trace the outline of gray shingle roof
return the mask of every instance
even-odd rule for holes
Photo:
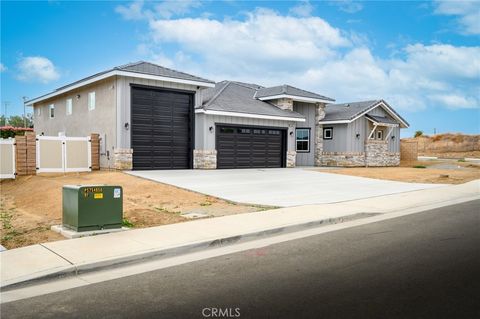
[[[369,101],[356,102],[337,104],[327,104],[325,109],[326,115],[322,121],[332,121],[347,120],[351,120],[360,114],[373,107],[382,100],[371,100]]]
[[[408,122],[404,119],[392,108],[383,100],[371,100],[369,101],[353,102],[338,104],[327,104],[325,110],[326,115],[322,122],[327,121],[347,121],[352,120],[361,114],[367,112],[375,107],[380,103],[384,104],[404,123],[408,126]]]
[[[292,111],[283,110],[269,103],[254,98],[257,89],[262,87],[258,85],[229,81],[223,81],[216,84],[215,88],[209,88],[204,91],[204,104],[200,108],[208,110],[243,113],[261,115],[285,117],[304,118],[302,114]]]
[[[113,69],[117,70],[147,74],[167,77],[201,82],[212,83],[216,83],[213,81],[175,70],[164,67],[148,62],[142,61],[132,63],[116,67]]]
[[[256,97],[261,98],[272,96],[281,95],[285,94],[286,95],[290,95],[300,97],[305,97],[309,98],[325,100],[330,101],[335,101],[334,99],[315,93],[307,91],[288,85],[283,85],[279,86],[264,88],[258,90]]]
[[[210,83],[212,84],[216,82],[199,77],[182,72],[167,68],[149,62],[141,61],[137,62],[131,63],[119,66],[100,72],[58,88],[53,91],[38,97],[26,102],[28,106],[29,101],[35,100],[59,91],[68,88],[77,84],[99,76],[115,70],[145,74],[161,76],[172,78],[195,81],[200,82]]]

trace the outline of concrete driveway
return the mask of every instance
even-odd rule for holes
[[[352,200],[442,186],[443,185],[408,183],[373,179],[328,173],[328,171],[322,172],[301,168],[284,168],[282,169],[246,169],[224,170],[169,170],[147,171],[132,171],[127,173],[132,175],[167,184],[236,202],[263,205],[284,207],[313,204],[329,203]]]

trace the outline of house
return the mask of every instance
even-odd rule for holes
[[[114,167],[120,169],[157,169],[281,167],[333,165],[338,166],[390,166],[399,164],[399,147],[400,128],[408,127],[408,123],[383,100],[338,104],[331,98],[287,85],[265,87],[255,84],[230,81],[216,82],[146,62],[136,62],[98,73],[26,102],[34,108],[34,127],[37,134],[77,136],[86,136],[92,133],[99,133],[101,138],[101,168]]]

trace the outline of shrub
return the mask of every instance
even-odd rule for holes
[[[419,130],[415,132],[414,136],[415,138],[418,137],[423,136],[423,131]]]
[[[25,132],[30,131],[34,132],[32,128],[17,127],[9,126],[3,126],[1,127],[0,128],[0,137],[3,138],[12,138],[18,135],[21,136],[25,135]]]

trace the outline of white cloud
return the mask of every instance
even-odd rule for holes
[[[138,1],[133,1],[133,2],[126,6],[122,5],[116,6],[115,11],[121,15],[124,19],[129,20],[140,20],[146,18],[144,10],[143,12],[143,7],[144,3],[143,0],[136,0]]]
[[[165,19],[169,19],[175,16],[181,16],[187,14],[193,9],[201,6],[201,2],[197,0],[180,0],[182,1],[169,0],[163,1],[147,8],[143,0],[136,0],[128,5],[120,5],[115,8],[115,11],[121,15],[125,20],[137,20],[157,18]]]
[[[436,3],[435,13],[441,15],[448,15],[457,16],[459,27],[460,25],[460,32],[469,35],[476,35],[480,34],[480,1],[465,1],[437,0]]]
[[[369,48],[368,41],[351,32],[344,32],[318,17],[285,16],[268,9],[257,9],[240,18],[221,20],[210,18],[149,19],[150,36],[142,51],[146,57],[162,64],[218,81],[228,79],[250,82],[266,85],[290,84],[335,98],[340,102],[384,98],[395,107],[404,110],[420,110],[430,106],[452,108],[480,107],[479,95],[480,47],[460,47],[444,44],[426,45],[418,42],[400,47],[395,57],[382,59],[376,56]],[[166,45],[176,48],[177,54],[164,55]]]
[[[291,8],[289,11],[292,14],[301,17],[306,17],[310,16],[314,9],[313,4],[312,6],[308,0],[304,1],[302,1],[297,5]]]
[[[0,64],[0,72],[3,72],[7,70],[7,67],[3,65],[5,64],[1,63]]]
[[[46,83],[56,80],[60,77],[60,75],[57,70],[53,63],[48,59],[44,57],[37,56],[35,57],[25,57],[21,58],[18,64],[18,72],[17,78],[22,81],[27,81]]]
[[[363,9],[363,5],[357,1],[347,0],[338,0],[331,2],[335,5],[338,6],[341,11],[352,14],[360,11]]]

